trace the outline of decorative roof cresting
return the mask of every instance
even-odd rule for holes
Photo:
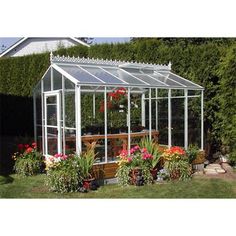
[[[101,65],[108,66],[127,67],[134,67],[141,68],[145,67],[146,68],[150,68],[156,70],[171,70],[171,63],[170,61],[168,65],[159,64],[155,64],[138,62],[130,62],[118,60],[99,59],[98,57],[97,59],[91,58],[86,58],[82,57],[81,59],[80,57],[58,56],[60,55],[54,56],[52,52],[50,54],[50,60],[51,64],[55,63],[55,64],[59,63],[78,64],[82,64]]]

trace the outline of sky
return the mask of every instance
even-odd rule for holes
[[[131,39],[128,37],[99,37],[95,37],[93,42],[94,44],[109,43],[122,43],[127,42]],[[9,47],[21,38],[17,37],[0,37],[0,53],[2,50],[2,45],[6,46],[7,49]]]

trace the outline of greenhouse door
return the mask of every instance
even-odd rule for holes
[[[61,130],[60,125],[61,121],[60,98],[60,93],[58,92],[46,92],[45,95],[44,99],[45,115],[45,133],[44,131],[45,139],[45,154],[48,155],[54,155],[62,152]]]

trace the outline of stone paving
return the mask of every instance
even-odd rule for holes
[[[219,164],[218,163],[214,163],[206,166],[203,170],[204,171],[198,171],[193,174],[194,177],[206,177],[213,178],[211,177],[217,178],[228,179],[232,179],[236,180],[236,174],[232,167],[227,163],[223,163]]]

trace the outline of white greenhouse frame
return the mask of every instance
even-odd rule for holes
[[[127,90],[127,95],[128,105],[127,103],[128,150],[130,150],[131,144],[131,93],[137,92],[142,93],[141,98],[141,120],[142,126],[147,126],[146,121],[145,102],[149,103],[148,108],[148,130],[149,138],[152,139],[152,119],[155,118],[155,129],[158,130],[159,117],[158,110],[158,100],[166,99],[168,106],[168,143],[168,147],[172,147],[172,115],[171,100],[174,98],[182,98],[184,102],[184,148],[187,149],[189,145],[188,122],[188,108],[189,98],[199,97],[201,101],[200,118],[200,149],[204,150],[204,109],[204,88],[197,84],[187,80],[171,72],[171,64],[167,65],[162,65],[138,63],[82,58],[76,58],[53,56],[51,52],[50,58],[51,62],[50,66],[34,89],[34,126],[35,140],[42,136],[41,144],[43,153],[46,157],[52,155],[48,150],[48,138],[47,133],[49,128],[57,130],[58,137],[57,153],[66,153],[65,142],[65,129],[76,131],[76,153],[80,153],[82,149],[81,114],[81,92],[87,92],[93,94],[93,117],[95,117],[96,93],[100,92],[104,93],[104,126],[105,148],[105,155],[104,159],[101,163],[108,163],[108,138],[107,115],[107,93],[110,87],[116,88],[123,87]],[[65,118],[65,80],[69,80],[74,85],[74,89],[70,89],[75,92],[75,127],[66,127]],[[47,120],[47,105],[55,106],[57,115],[56,124],[50,125]],[[53,70],[57,72],[61,77],[61,83],[59,88],[54,87],[56,79],[53,74]],[[168,90],[167,97],[159,97],[159,91],[163,89]],[[47,104],[47,98],[54,95],[56,103],[51,104]],[[172,96],[172,90],[179,90],[184,93],[180,96]],[[51,82],[49,88],[45,91],[47,81],[46,78]],[[41,107],[37,107],[36,100],[40,97]],[[189,94],[190,90],[200,92],[196,95]],[[155,112],[152,111],[152,101],[155,100]],[[95,69],[99,71],[98,75],[92,72]],[[151,95],[153,90],[156,96]],[[148,92],[148,96],[145,96],[145,92]],[[102,73],[106,76],[103,79]],[[90,71],[86,68],[90,67]],[[38,119],[39,113],[41,117]],[[37,119],[41,120],[38,123]]]

